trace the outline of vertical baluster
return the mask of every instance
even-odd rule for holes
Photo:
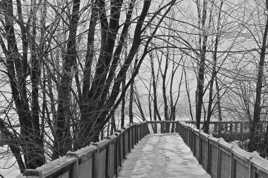
[[[244,139],[243,138],[243,129],[244,127],[243,122],[240,122],[240,140]]]
[[[217,133],[216,123],[213,123],[213,134]]]
[[[235,131],[234,131],[236,135],[238,132],[238,123],[236,121],[235,126]]]

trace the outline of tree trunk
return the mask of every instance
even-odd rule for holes
[[[36,47],[36,17],[37,4],[35,0],[32,0],[32,8],[31,13],[33,17],[32,22],[32,36],[30,42],[31,40],[31,67],[32,65],[31,72],[32,92],[32,101],[31,105],[33,125],[34,129],[34,135],[35,143],[38,143],[33,145],[35,147],[34,150],[36,150],[36,159],[33,159],[32,164],[35,165],[39,166],[45,163],[45,157],[44,153],[45,153],[44,149],[43,138],[41,133],[42,129],[39,125],[40,120],[39,115],[40,110],[39,107],[39,87],[40,83],[41,67],[40,58],[38,58],[38,51]]]
[[[121,108],[121,128],[125,128],[125,101],[126,95],[125,97],[126,92],[125,88],[126,76],[122,77],[124,78],[122,84],[121,88],[122,90],[122,96],[121,105],[122,103]]]
[[[184,66],[183,69],[184,75],[185,87],[187,95],[188,102],[190,115],[191,117],[192,122],[194,119],[193,119],[192,104],[191,105],[192,101],[191,103],[191,97],[188,85],[187,76],[186,71]]]
[[[22,20],[21,2],[17,0],[17,8],[19,19],[21,23],[20,27],[21,29],[23,42],[22,43],[23,53],[22,58],[18,50],[13,21],[14,17],[13,10],[13,1],[9,0],[4,0],[1,4],[0,8],[4,12],[4,21],[5,19],[4,28],[6,33],[7,49],[4,43],[1,38],[1,46],[6,57],[6,63],[10,86],[11,87],[12,97],[14,100],[18,117],[20,124],[20,142],[16,141],[17,145],[10,145],[11,149],[17,160],[19,164],[21,171],[25,168],[29,168],[33,169],[43,164],[45,160],[44,158],[43,141],[40,134],[39,122],[38,113],[38,86],[39,81],[38,72],[31,75],[33,84],[32,99],[33,99],[32,104],[35,104],[35,107],[32,106],[33,112],[30,111],[29,103],[27,94],[27,90],[26,81],[28,65],[27,61],[28,41],[23,19]],[[34,64],[33,69],[36,72],[39,68],[37,61],[34,58],[35,52],[36,54],[36,49],[32,48],[31,52],[33,52],[33,64]],[[20,154],[24,155],[24,163],[26,164],[22,165],[22,160]],[[22,149],[22,154],[20,151],[20,145]],[[33,32],[35,32],[34,27],[33,28]],[[31,2],[32,4],[35,2]]]
[[[105,16],[105,9],[103,9],[105,5],[103,1],[99,6],[99,15],[101,19],[102,33],[102,43],[106,43],[101,48],[100,56],[97,63],[95,75],[89,93],[89,103],[92,103],[87,108],[87,117],[81,117],[80,125],[84,126],[80,129],[79,138],[81,138],[77,145],[77,149],[89,144],[92,141],[96,141],[100,132],[104,126],[107,121],[106,117],[109,113],[115,102],[120,92],[120,87],[123,81],[123,77],[127,72],[139,47],[142,40],[141,35],[143,31],[142,28],[150,6],[151,2],[150,0],[145,0],[143,6],[141,13],[137,21],[134,33],[132,44],[127,57],[121,67],[116,77],[114,77],[115,70],[109,69],[110,63],[110,59],[117,60],[121,53],[121,50],[118,50],[119,51],[118,55],[110,55],[114,47],[114,40],[118,32],[119,22],[119,17],[121,6],[121,1],[115,1],[113,2],[120,5],[113,6],[114,10],[112,19],[114,24],[110,23],[109,28],[109,34],[103,34],[106,30],[107,20]],[[119,44],[115,50],[117,54],[117,49],[123,45],[124,39],[122,31]],[[111,82],[114,81],[112,89],[111,86]],[[127,25],[129,23],[125,23],[124,26]],[[128,32],[128,28],[126,28],[126,32]],[[108,70],[112,73],[107,73]],[[108,41],[104,41],[105,38]],[[111,65],[113,67],[113,61]],[[102,80],[107,78],[107,80]],[[117,63],[115,67],[117,67]]]
[[[207,36],[205,29],[206,16],[207,12],[207,2],[204,0],[203,3],[203,9],[201,23],[202,35],[199,36],[200,40],[200,42],[202,38],[203,40],[200,47],[200,60],[198,64],[198,72],[197,81],[196,100],[196,126],[198,130],[200,127],[201,118],[202,112],[203,101],[204,89],[204,78],[206,54]]]
[[[213,63],[212,74],[210,82],[209,91],[209,96],[207,114],[207,118],[204,122],[204,124],[203,129],[205,133],[209,133],[209,126],[211,117],[213,113],[213,108],[212,106],[214,98],[213,94],[214,88],[214,82],[217,76],[217,72],[216,68],[217,62],[218,44],[220,39],[220,25],[221,15],[223,3],[223,1],[221,1],[217,22],[216,33],[214,48],[213,55]]]
[[[260,58],[258,68],[257,80],[256,87],[256,92],[254,108],[253,120],[252,120],[250,128],[250,134],[249,151],[253,151],[257,149],[257,145],[256,145],[258,140],[256,138],[255,140],[256,129],[258,124],[260,120],[261,104],[261,97],[263,78],[263,72],[264,64],[266,53],[267,36],[268,30],[268,19],[266,15],[266,22],[263,36],[262,41],[262,46],[260,54]],[[268,1],[266,1],[266,10],[268,10]]]
[[[221,121],[222,121],[222,116],[221,101],[220,90],[218,82],[218,80],[216,77],[216,88],[217,94],[216,92],[217,96],[217,106],[218,110],[217,108],[218,112],[218,120]]]
[[[129,123],[132,124],[133,122],[133,105],[134,91],[134,79],[132,83],[131,81],[130,90],[129,105]]]
[[[154,62],[152,61],[154,60],[152,56],[150,58],[151,64],[151,68],[152,80],[153,96],[153,117],[156,122],[158,120],[156,119],[161,120],[161,117],[159,113],[158,107],[157,96],[158,96],[157,93],[157,86],[156,81],[157,83],[157,78],[155,74]]]
[[[54,128],[55,132],[55,137],[53,155],[54,159],[66,154],[68,150],[72,150],[72,143],[70,129],[70,119],[71,115],[70,111],[71,99],[71,93],[72,81],[75,68],[76,60],[76,36],[77,28],[79,20],[79,16],[80,0],[73,0],[73,6],[70,23],[69,30],[69,35],[67,45],[67,53],[64,57],[63,67],[62,74],[58,91],[58,106],[56,120]]]

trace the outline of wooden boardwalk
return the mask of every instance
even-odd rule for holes
[[[148,135],[140,141],[140,143],[136,145],[132,152],[127,155],[127,159],[125,160],[119,173],[119,178],[197,178],[210,178],[210,177],[198,162],[193,155],[190,149],[186,145],[178,134],[156,134],[154,135]]]
[[[242,178],[268,178],[268,161],[255,153],[250,153],[243,150],[236,145],[214,137],[194,128],[188,123],[177,121],[159,121],[155,122],[146,122],[134,124],[99,142],[88,146],[74,152],[70,152],[58,159],[52,161],[34,170],[30,169],[24,171],[24,177],[41,178],[59,177],[64,178],[104,178],[108,177],[131,178],[206,178],[210,177],[205,170],[213,177],[229,178],[231,177]],[[152,134],[154,133],[162,133],[160,134]]]

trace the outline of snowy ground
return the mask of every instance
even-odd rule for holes
[[[190,149],[186,146],[181,137],[177,134],[173,134],[167,135],[168,134],[159,134],[155,135],[149,135],[144,138],[127,157],[123,164],[122,168],[119,174],[119,178],[178,178],[210,178],[210,177],[194,157]]]
[[[8,147],[6,146],[2,147],[0,147],[0,175],[4,176],[4,178],[16,178],[16,176],[20,174],[18,166],[15,159],[8,149]]]

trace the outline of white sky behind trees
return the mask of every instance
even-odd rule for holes
[[[221,40],[219,50],[225,51],[229,49],[234,39],[238,33],[242,37],[237,39],[233,45],[232,50],[242,50],[256,48],[257,46],[251,34],[245,29],[247,28],[251,30],[258,41],[261,39],[260,32],[262,25],[263,27],[264,0],[224,0],[223,17],[224,30],[225,32]],[[180,1],[172,11],[174,14],[175,21],[172,22],[172,30],[174,30],[174,36],[179,35],[191,44],[193,48],[197,48],[197,39],[198,29],[196,28],[197,24],[197,16],[196,7],[194,3],[195,0],[183,0],[185,1]],[[233,55],[226,60],[222,76],[225,75],[225,81],[232,81],[233,73],[238,71],[242,74],[252,74],[249,76],[244,76],[254,78],[255,69],[258,58],[254,52],[246,55]],[[194,73],[195,66],[191,65],[196,61],[186,56],[187,61],[186,63],[190,85],[192,96],[194,96],[194,94],[196,83]],[[150,74],[150,69],[148,69],[148,60],[146,60],[142,66],[140,74],[136,79],[137,82],[141,78],[145,78],[147,82]],[[10,97],[8,88],[7,82],[6,78],[2,77],[2,84],[1,89],[5,96]],[[185,87],[182,85],[182,93],[181,97],[180,108],[186,108],[189,106],[185,106],[186,95],[185,94]],[[146,95],[147,92],[142,83],[138,82],[137,83],[137,87],[141,96]],[[172,43],[177,47],[185,47],[177,36],[175,41]],[[78,47],[78,51],[82,51],[85,46],[82,42]],[[48,19],[53,19],[55,14],[56,13],[48,13]],[[80,19],[85,20],[89,17],[85,12]],[[80,26],[80,32],[83,32],[83,28],[87,26],[88,23],[84,23],[84,25]],[[215,10],[219,7],[219,0],[215,0]],[[88,1],[82,1],[82,7],[87,5]],[[55,0],[50,2],[54,4],[58,4],[61,2]],[[1,99],[4,108],[6,104],[3,97]],[[177,78],[180,78],[180,71],[177,72]],[[180,51],[176,50],[178,55],[177,59],[179,59]],[[207,57],[209,61],[211,57],[208,53]],[[242,57],[244,62],[239,62]],[[213,34],[213,30],[207,32]],[[220,54],[218,54],[220,58],[224,57]],[[214,0],[208,0],[208,2],[213,2]],[[162,33],[160,29],[158,33]],[[163,2],[160,0],[156,1],[159,2]],[[27,1],[23,2],[27,4]],[[192,99],[194,103],[194,97]]]
[[[241,82],[247,83],[243,85],[253,85],[256,77],[256,66],[259,60],[257,51],[252,51],[257,48],[261,43],[262,33],[264,25],[265,1],[263,0],[224,0],[221,24],[222,26],[222,34],[220,40],[218,58],[220,63],[225,60],[222,65],[218,76],[224,89],[227,88],[229,92],[223,98],[223,107],[227,106],[231,104],[231,106],[238,105],[238,108],[243,106],[238,95],[237,87]],[[172,21],[172,29],[176,40],[172,40],[175,47],[187,47],[184,42],[180,41],[178,35],[186,41],[194,48],[198,48],[197,10],[193,0],[187,0],[180,3],[173,10],[175,21]],[[188,79],[190,86],[193,108],[196,85],[194,70],[196,70],[196,59],[185,56]],[[136,79],[140,95],[145,96],[148,92],[139,80],[141,78],[147,81],[147,87],[148,87],[150,71],[150,64],[148,60],[144,62],[144,64],[139,76]],[[181,98],[177,107],[177,114],[179,115],[188,117],[188,107],[185,89],[183,84],[181,94]],[[205,29],[209,35],[208,40],[209,45],[208,50],[213,50],[213,42],[215,34],[215,27],[214,28]],[[215,26],[216,21],[217,11],[219,7],[219,1],[216,0],[214,6],[216,13],[214,13],[214,22],[211,23]],[[211,69],[212,59],[211,52],[207,52],[207,64]],[[177,48],[174,53],[178,56],[174,59],[179,60],[181,53]],[[158,89],[159,95],[159,102],[163,102],[161,99],[161,85]],[[179,70],[176,75],[178,81],[180,77],[181,71]],[[226,112],[227,116],[237,117],[236,115]],[[241,51],[253,50],[249,52],[243,52]],[[206,75],[207,79],[209,79],[210,75]],[[254,96],[251,96],[250,100],[253,100]],[[144,102],[147,104],[147,97]],[[213,0],[208,0],[208,2],[213,2]],[[206,103],[206,94],[204,100]],[[255,92],[251,91],[251,95]],[[250,88],[254,90],[253,86]],[[228,51],[232,51],[227,54]]]

